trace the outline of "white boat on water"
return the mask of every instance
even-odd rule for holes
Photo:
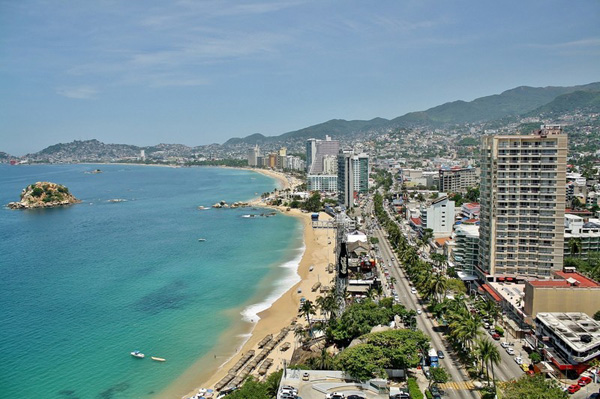
[[[140,358],[144,358],[145,356],[144,354],[137,350],[134,351],[130,353],[133,357]]]
[[[210,208],[203,206],[198,206],[198,209],[201,210],[209,210]]]
[[[166,360],[166,359],[158,357],[152,356],[151,359],[155,361],[161,362],[165,362]]]
[[[198,241],[200,242],[204,242],[207,240],[204,238],[199,238]]]

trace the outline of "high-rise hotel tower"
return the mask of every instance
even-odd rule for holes
[[[550,278],[552,270],[560,270],[563,265],[563,255],[567,137],[559,126],[547,125],[532,135],[495,135],[485,136],[482,141],[482,153],[480,199],[481,206],[478,274],[485,280],[509,280],[530,277]]]

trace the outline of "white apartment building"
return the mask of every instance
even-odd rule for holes
[[[321,191],[325,192],[336,193],[338,189],[338,175],[307,175],[307,187],[308,191]]]
[[[499,276],[516,278],[537,277],[550,277],[552,270],[561,270],[563,263],[563,254],[567,137],[559,126],[542,126],[542,130],[530,135],[499,135],[485,136],[482,141],[482,149],[480,200],[481,207],[480,218],[479,264],[477,271],[480,277],[492,282]]]
[[[458,272],[461,271],[466,273],[469,275],[474,275],[476,267],[478,263],[479,239],[479,226],[475,225],[470,225],[462,224],[456,226],[454,233],[455,233],[455,243],[453,248],[451,261]]]
[[[435,200],[427,207],[422,206],[420,211],[421,229],[432,229],[434,237],[449,237],[452,232],[455,220],[455,202],[450,200],[445,194],[439,198]]]

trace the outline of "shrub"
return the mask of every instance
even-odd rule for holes
[[[413,377],[407,379],[407,385],[411,399],[422,399],[424,398],[423,394],[419,388],[415,378],[411,378]]]
[[[43,193],[44,191],[39,187],[35,187],[32,191],[31,195],[34,197],[40,197]]]
[[[505,335],[504,334],[504,331],[502,327],[498,325],[496,325],[495,328],[496,333],[497,333],[501,336]]]

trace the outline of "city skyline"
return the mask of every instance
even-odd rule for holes
[[[246,2],[177,2],[166,6],[156,1],[139,5],[131,3],[57,4],[34,1],[0,4],[0,51],[3,56],[0,71],[4,91],[0,95],[0,122],[1,150],[17,156],[60,142],[95,138],[106,143],[149,145],[165,142],[196,146],[259,133],[270,137],[334,119],[394,118],[408,112],[423,110],[449,101],[470,100],[520,86],[562,86],[588,83],[599,80],[596,66],[600,60],[600,29],[597,25],[600,4],[592,1],[579,2],[576,7],[565,1],[489,4],[474,2],[382,2],[376,8],[356,2],[328,3],[310,1]]]

